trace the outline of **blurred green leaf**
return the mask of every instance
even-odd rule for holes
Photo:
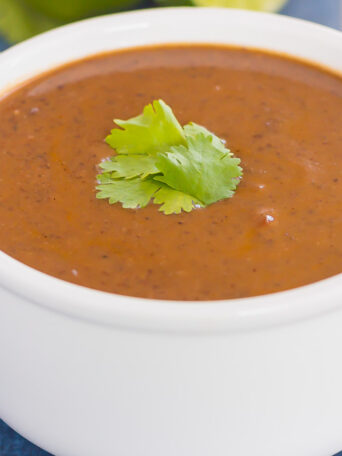
[[[138,4],[140,0],[25,0],[25,4],[35,9],[35,10],[62,21],[71,21],[95,15],[128,9]]]
[[[61,21],[47,17],[31,8],[24,2],[21,0],[0,0],[0,34],[6,38],[10,42],[18,42],[62,24]]]
[[[22,0],[0,0],[0,34],[5,37],[8,41],[13,42],[21,41],[32,36],[58,26],[61,25],[61,21],[47,17],[44,15],[39,13],[25,4]]]
[[[187,5],[213,7],[222,7],[235,8],[255,10],[261,11],[274,12],[278,11],[286,4],[288,0],[155,0],[159,5],[164,6],[174,6]]]
[[[0,34],[10,42],[18,42],[58,26],[93,15],[109,12],[113,12],[130,8],[137,5],[140,0],[0,0]]]

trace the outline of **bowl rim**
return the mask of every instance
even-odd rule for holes
[[[308,285],[286,291],[248,298],[213,301],[173,301],[138,298],[99,291],[64,281],[29,267],[0,251],[0,291],[14,295],[26,302],[37,304],[56,312],[93,323],[131,329],[196,333],[200,332],[243,331],[282,325],[316,317],[336,310],[342,307],[342,274],[337,275]],[[148,20],[154,23],[164,15],[167,9],[168,16],[173,15],[173,19],[188,17],[191,11],[191,21],[210,15],[214,18],[220,16],[232,20],[237,18],[264,22],[268,26],[289,26],[303,29],[334,41],[339,40],[341,45],[342,33],[323,26],[298,19],[273,14],[234,9],[178,7],[174,8],[159,8],[119,13],[88,19],[64,26],[34,37],[5,51],[0,54],[0,67],[3,63],[4,57],[14,58],[20,66],[20,54],[38,46],[44,41],[56,41],[62,34],[85,33],[88,26],[101,27],[104,23],[122,27],[126,21],[138,27]],[[59,63],[51,66],[59,67]],[[25,75],[24,80],[30,79]],[[93,53],[84,53],[89,56]]]

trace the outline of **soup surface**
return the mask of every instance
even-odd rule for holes
[[[99,56],[71,64],[37,78],[4,97],[0,103],[0,249],[26,264],[59,278],[89,287],[122,294],[151,298],[185,300],[202,300],[244,297],[274,292],[313,282],[342,272],[342,79],[321,69],[284,57],[251,50],[212,46],[185,46],[141,48]],[[244,177],[233,198],[187,213],[165,216],[152,204],[145,209],[131,210],[95,198],[96,165],[113,152],[103,140],[113,126],[112,118],[128,118],[141,112],[144,105],[159,97],[169,104],[182,124],[192,121],[203,125],[225,140],[227,145],[242,161]]]

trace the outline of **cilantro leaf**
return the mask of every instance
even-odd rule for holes
[[[170,108],[160,99],[145,107],[141,115],[125,121],[115,120],[119,128],[114,129],[106,139],[107,143],[116,150],[117,154],[99,165],[103,172],[98,176],[97,199],[109,199],[110,204],[120,202],[124,208],[143,208],[151,201],[160,205],[159,210],[166,215],[192,211],[196,207],[204,207],[222,199],[232,197],[242,175],[239,159],[234,157],[230,150],[226,148],[222,140],[204,127],[194,123],[189,123],[182,128]]]
[[[160,184],[151,180],[142,180],[139,178],[128,180],[121,180],[112,179],[101,184],[96,187],[99,192],[95,196],[99,199],[103,199],[108,198],[110,204],[120,202],[124,208],[129,208],[133,209],[145,207],[150,201],[155,192],[160,188]]]
[[[160,172],[156,166],[155,167],[156,157],[151,156],[147,155],[136,155],[133,154],[129,155],[118,155],[113,157],[109,160],[104,161],[99,165],[106,173],[110,172],[112,178],[121,178],[130,179],[134,177],[141,176],[139,177],[144,178],[152,174],[156,174]]]
[[[153,198],[155,204],[161,204],[160,211],[167,215],[172,214],[178,214],[183,210],[189,213],[196,205],[201,206],[201,203],[185,193],[175,190],[164,184],[151,179],[143,180],[139,179],[123,180],[112,179],[106,172],[98,176],[100,183],[96,188],[100,191],[96,194],[98,199],[104,199],[108,198],[110,204],[121,202],[124,208],[129,208],[133,209],[145,207],[150,201]]]
[[[190,123],[184,126],[184,130],[187,140],[190,136],[191,137],[195,136],[201,133],[208,137],[212,137],[212,143],[216,149],[220,150],[225,156],[227,153],[231,156],[234,156],[233,155],[230,150],[226,148],[222,140],[213,133],[208,130],[204,127],[197,124],[193,122],[190,122]]]
[[[173,214],[179,214],[182,210],[186,212],[191,212],[196,206],[202,206],[202,204],[191,196],[187,194],[173,189],[166,185],[164,185],[154,194],[154,204],[161,204],[160,211],[167,215]]]
[[[144,107],[143,114],[125,121],[116,119],[114,121],[120,128],[116,128],[112,130],[110,135],[106,137],[106,142],[120,154],[146,154],[153,155],[159,151],[174,145],[186,145],[185,135],[181,126],[172,111],[170,107],[161,100],[156,100],[152,103]]]
[[[182,146],[171,147],[170,151],[158,154],[156,165],[163,175],[154,177],[155,179],[162,182],[179,191],[182,191],[201,201],[205,205],[210,204],[219,200],[232,197],[239,182],[239,178],[242,174],[242,170],[239,166],[240,160],[236,158],[232,158],[228,152],[223,155],[222,150],[214,146],[212,136],[207,136],[203,133],[200,133],[195,136],[187,138],[188,147]]]
[[[112,182],[113,180],[110,173],[102,173],[96,176],[98,184],[107,184]]]

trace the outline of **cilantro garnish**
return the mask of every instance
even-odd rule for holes
[[[126,121],[115,119],[114,121],[120,128],[113,129],[110,135],[106,138],[106,142],[120,154],[143,154],[154,155],[160,151],[164,151],[170,147],[175,145],[186,144],[185,134],[181,126],[172,111],[170,107],[161,100],[157,100],[150,104],[145,106],[142,114]]]
[[[110,204],[120,202],[124,208],[144,208],[152,199],[155,204],[161,205],[159,210],[166,214],[189,212],[196,207],[204,207],[217,201],[233,196],[242,175],[242,169],[239,165],[241,160],[234,157],[230,150],[226,148],[220,139],[204,127],[191,122],[182,128],[169,106],[161,100],[157,100],[145,107],[142,114],[126,121],[118,120],[113,121],[120,127],[112,130],[106,141],[115,150],[117,154],[99,165],[103,172],[98,175],[97,198],[101,199],[108,198]]]

